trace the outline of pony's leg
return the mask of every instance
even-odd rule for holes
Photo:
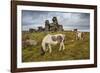
[[[76,40],[78,40],[78,37],[76,33]]]
[[[81,34],[79,37],[81,41],[82,39]]]
[[[82,40],[82,37],[80,35],[80,40]]]
[[[81,40],[84,40],[84,38],[82,34],[81,36]]]
[[[65,46],[63,42],[62,41],[63,51],[65,48]]]
[[[59,50],[60,52],[62,48],[64,51],[65,47],[63,41],[62,43],[61,41]]]
[[[48,44],[49,49],[49,53],[53,52],[52,51],[51,46],[52,45]]]
[[[49,50],[46,46],[46,50],[45,51],[47,52]]]
[[[84,36],[82,32],[81,36],[82,40],[84,40]]]
[[[45,49],[46,47],[45,51],[46,53],[49,49],[48,48],[48,44],[45,44]]]
[[[59,51],[61,51],[62,45],[62,43],[60,43]]]

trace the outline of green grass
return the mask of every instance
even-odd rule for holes
[[[32,32],[34,33],[27,32],[23,32],[22,35],[22,39],[25,40],[27,39],[27,37],[31,39],[35,40],[39,43],[35,46],[26,46],[28,47],[21,46],[23,47],[22,50],[22,61],[25,62],[30,62],[45,61],[53,61],[68,60],[78,60],[85,59],[89,59],[90,54],[90,50],[89,47],[90,49],[89,43],[90,45],[89,38],[89,33],[87,32],[85,32],[85,39],[83,40],[75,40],[75,34],[74,32],[70,32],[66,31],[67,32],[52,32],[54,33],[50,32],[45,33],[43,32]],[[59,44],[54,46],[52,46],[52,50],[53,50],[51,54],[48,52],[46,52],[46,54],[42,56],[41,53],[41,42],[44,36],[48,34],[48,33],[51,34],[55,34],[60,33],[65,34],[65,43],[64,41],[65,45],[65,49],[64,51],[60,51],[58,50],[59,46]]]

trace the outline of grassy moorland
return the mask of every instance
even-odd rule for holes
[[[33,33],[27,32],[22,32],[22,40],[26,40],[27,38],[27,37],[33,40],[36,40],[37,41],[37,45],[33,45],[25,46],[26,47],[22,46],[23,47],[22,50],[22,61],[25,62],[31,62],[46,61],[53,61],[68,60],[78,60],[85,59],[89,59],[89,54],[90,54],[89,50],[90,46],[89,44],[90,44],[89,40],[90,42],[89,37],[89,32],[84,32],[85,34],[85,39],[83,40],[75,40],[75,33],[70,31],[67,31],[63,32],[52,32],[54,33],[50,32],[44,32],[46,33],[42,32],[31,32]],[[52,52],[51,54],[48,52],[47,51],[45,55],[41,55],[41,43],[44,36],[48,34],[48,33],[51,34],[55,34],[60,33],[65,34],[65,40],[64,45],[65,43],[65,49],[64,51],[60,51],[58,50],[59,46],[59,44],[54,46],[53,44],[52,47]]]

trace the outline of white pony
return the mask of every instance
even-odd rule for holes
[[[46,54],[45,53],[47,50],[47,46],[49,50],[49,53],[53,52],[52,51],[51,45],[55,45],[59,43],[60,44],[59,51],[64,50],[65,49],[64,42],[65,35],[63,34],[57,34],[55,35],[49,34],[45,36],[42,41],[42,54]]]
[[[77,31],[76,34],[76,40],[83,40],[84,38],[84,33],[82,32]]]

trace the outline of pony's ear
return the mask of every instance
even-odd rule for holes
[[[55,41],[58,39],[54,36],[51,36],[51,38],[54,42]]]

